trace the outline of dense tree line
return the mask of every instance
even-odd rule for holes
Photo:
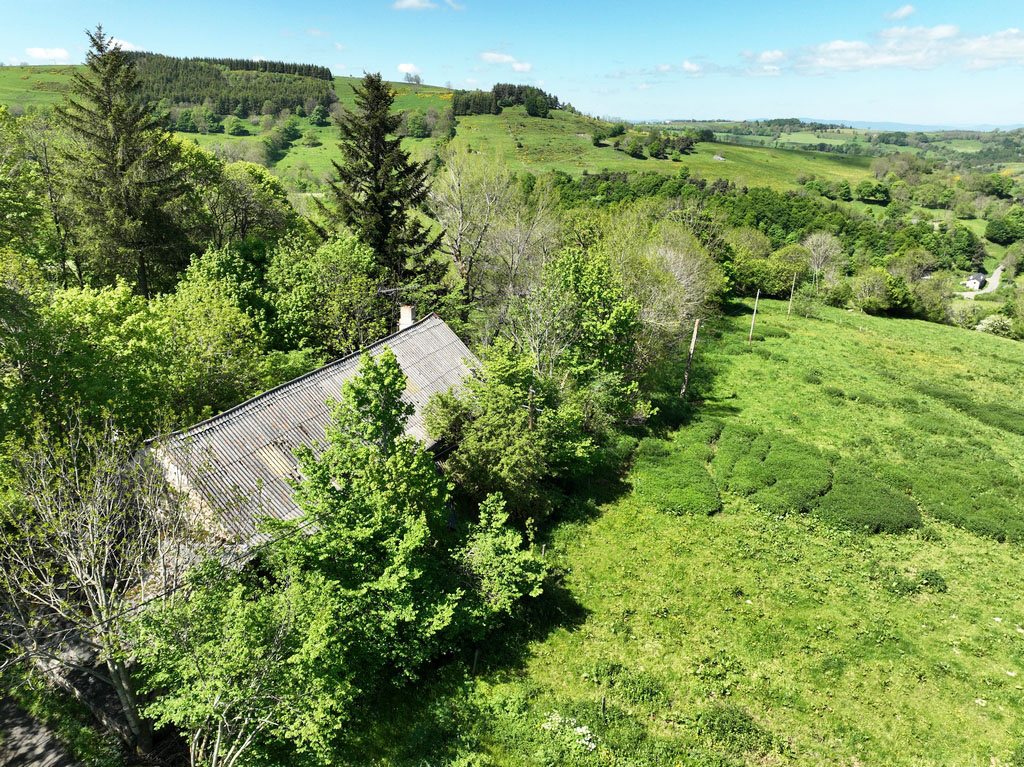
[[[491,114],[500,114],[503,107],[525,106],[530,116],[545,117],[550,109],[560,109],[560,104],[557,97],[533,86],[498,83],[490,91],[474,90],[457,90],[453,92],[452,105],[455,115]]]
[[[317,105],[328,106],[338,99],[333,90],[333,79],[328,69],[309,65],[222,59],[179,58],[149,53],[124,52],[125,59],[135,64],[140,84],[136,97],[139,101],[169,104],[205,105],[217,115],[233,114],[240,117],[277,112],[283,109],[311,109]]]
[[[333,74],[329,68],[317,65],[259,59],[222,58],[200,57],[176,58],[177,61],[194,62],[201,62],[234,71],[250,71],[297,75],[303,77],[310,77],[333,82]],[[143,60],[149,58],[173,58],[148,52],[126,51],[126,56],[141,68]]]
[[[530,98],[542,98],[551,109],[560,109],[558,97],[534,86],[503,83],[497,83],[492,88],[492,92],[499,105],[503,107],[525,105]]]
[[[451,103],[454,114],[458,116],[480,114],[500,114],[502,108],[491,91],[473,90],[455,90],[452,95]]]

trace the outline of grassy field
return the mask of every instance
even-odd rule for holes
[[[761,301],[754,344],[746,345],[749,305],[715,324],[699,345],[698,401],[686,426],[641,446],[627,485],[592,507],[574,510],[543,539],[558,584],[535,610],[533,626],[508,646],[482,646],[478,675],[469,674],[473,654],[440,670],[435,684],[445,695],[406,705],[401,720],[382,723],[391,740],[378,744],[381,764],[410,764],[453,743],[479,756],[473,765],[959,765],[1007,765],[1024,739],[1024,584],[1021,544],[996,540],[1024,529],[1024,419],[1016,392],[1024,353],[1019,343],[943,326],[824,310],[821,320],[787,316],[784,302]],[[784,461],[786,452],[803,457],[793,474],[744,485],[739,467],[723,459],[743,427],[770,436],[772,449],[755,474]],[[855,475],[871,492],[846,511],[856,523],[845,525],[826,501],[837,498]],[[693,502],[693,487],[716,488],[721,512],[666,513]],[[908,528],[901,534],[868,534],[858,523],[879,515]],[[825,482],[814,493],[800,495],[823,467]],[[811,511],[785,513],[785,498]],[[716,448],[706,442],[725,423]]]
[[[0,66],[0,104],[9,105],[19,105],[24,108],[31,106],[46,106],[60,102],[76,66]]]
[[[485,115],[460,118],[457,141],[483,154],[495,157],[510,167],[533,171],[561,170],[576,176],[582,172],[613,171],[678,173],[681,165],[686,165],[694,175],[711,179],[725,178],[739,185],[796,188],[796,176],[802,171],[827,180],[846,178],[855,183],[869,175],[870,158],[825,155],[820,153],[708,144],[698,144],[694,153],[684,157],[682,161],[633,158],[609,146],[594,147],[589,137],[597,122],[582,116],[559,111],[552,112],[552,119],[542,120],[528,117],[522,107],[504,109],[501,115]]]
[[[529,118],[522,107],[511,107],[498,114],[459,117],[455,146],[467,147],[512,169],[536,172],[560,170],[577,176],[584,171],[653,172],[676,175],[684,165],[696,176],[710,179],[725,178],[741,186],[769,186],[782,189],[797,188],[796,179],[800,173],[809,173],[822,180],[848,179],[853,184],[870,175],[870,158],[826,154],[807,151],[779,150],[715,144],[698,144],[693,152],[681,161],[633,158],[609,145],[594,147],[589,136],[599,123],[589,118],[555,110],[551,119]],[[320,146],[308,147],[297,141],[274,166],[284,176],[301,172],[318,179],[330,173],[330,161],[337,158],[337,130],[332,126],[311,129],[303,120],[303,131],[313,130],[321,142]],[[238,137],[222,135],[179,134],[208,148],[214,145],[260,141],[258,127],[251,127],[252,136]],[[417,93],[411,92],[398,96],[396,103],[414,100],[415,108],[425,110],[435,102],[444,103],[444,91],[430,90]],[[426,159],[435,148],[431,139],[406,139],[403,144],[417,159]]]

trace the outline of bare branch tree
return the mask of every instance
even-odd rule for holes
[[[76,422],[60,440],[44,433],[18,464],[19,488],[0,501],[0,646],[10,654],[10,661],[32,664],[54,682],[86,703],[103,723],[116,731],[126,742],[144,751],[151,746],[151,729],[143,714],[129,662],[132,652],[130,616],[140,606],[158,599],[172,599],[185,569],[199,554],[200,540],[191,507],[181,495],[171,491],[146,451],[108,421],[102,430],[93,434]],[[86,691],[98,684],[118,701],[113,717],[101,701]]]
[[[810,253],[809,265],[814,275],[814,288],[818,290],[819,274],[831,266],[842,252],[842,246],[839,240],[834,235],[823,231],[810,233],[804,240],[803,245]]]
[[[449,150],[443,156],[443,167],[433,182],[428,199],[431,213],[445,231],[440,248],[453,262],[462,280],[464,314],[468,315],[469,308],[478,301],[484,288],[483,278],[488,270],[489,263],[481,263],[494,255],[493,241],[497,222],[505,214],[512,195],[514,179],[504,167],[472,159],[467,150]]]

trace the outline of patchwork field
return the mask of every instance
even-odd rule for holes
[[[746,344],[749,305],[713,325],[699,346],[698,399],[681,429],[642,442],[627,485],[593,507],[571,510],[543,541],[559,585],[535,607],[534,626],[503,647],[481,647],[479,674],[471,677],[472,652],[439,672],[431,688],[445,691],[445,708],[409,703],[401,715],[409,738],[380,747],[382,763],[401,764],[458,749],[482,755],[466,764],[679,765],[1006,765],[1024,744],[1024,576],[1020,565],[1024,533],[1024,418],[1016,394],[1023,355],[1018,343],[955,328],[824,310],[820,320],[787,315],[785,302],[762,301],[754,343]],[[426,742],[430,726],[454,738],[443,747]]]

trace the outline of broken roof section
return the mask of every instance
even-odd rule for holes
[[[431,395],[459,385],[477,359],[438,316],[434,314],[364,349],[279,386],[189,428],[170,434],[155,443],[156,455],[172,485],[188,493],[210,519],[211,527],[246,544],[263,539],[256,526],[265,515],[285,521],[302,515],[292,498],[291,480],[298,479],[298,463],[293,451],[297,446],[321,446],[332,415],[326,401],[340,398],[343,383],[356,375],[360,356],[365,353],[375,356],[390,347],[408,380],[404,398],[416,407],[407,424],[406,433],[432,445],[426,431],[423,411]]]

